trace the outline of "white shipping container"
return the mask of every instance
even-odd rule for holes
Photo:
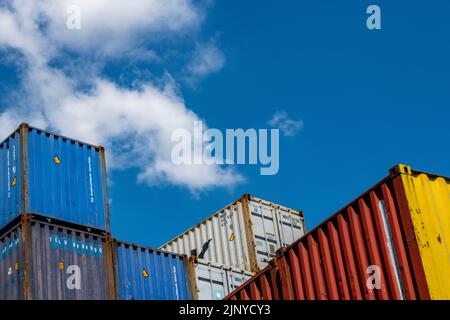
[[[301,237],[305,232],[305,226],[302,212],[245,194],[241,198],[210,216],[195,226],[163,245],[161,249],[170,252],[192,256],[196,256],[201,259],[254,272],[261,270],[275,257],[277,249],[288,245]]]
[[[216,263],[191,258],[190,261],[189,270],[191,277],[190,281],[191,285],[191,292],[194,300],[221,300],[230,293],[242,285],[246,281],[250,279],[254,274],[254,273],[237,268],[220,265]]]

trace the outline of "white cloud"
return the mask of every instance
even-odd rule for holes
[[[189,65],[187,67],[187,72],[192,76],[197,77],[201,77],[218,71],[224,66],[225,62],[225,57],[221,51],[212,40],[209,43],[199,44],[196,45],[196,49],[194,53],[193,58]]]
[[[190,31],[199,27],[203,19],[201,11],[196,8],[191,0],[135,0],[131,1],[123,0],[43,0],[39,1],[13,0],[11,4],[12,11],[18,19],[24,30],[37,32],[45,35],[51,44],[77,51],[84,52],[88,50],[94,50],[96,55],[120,55],[124,49],[128,49],[141,40],[143,35],[149,40],[157,38],[186,34]],[[67,10],[71,6],[80,7],[81,29],[72,30],[67,28],[66,24],[71,15]]]
[[[148,184],[169,183],[186,187],[195,192],[214,187],[230,187],[244,179],[231,169],[213,165],[174,165],[171,160],[171,134],[174,129],[181,128],[193,130],[193,123],[200,118],[187,107],[177,92],[176,86],[170,77],[158,84],[145,80],[135,88],[124,88],[101,76],[93,58],[84,60],[83,72],[67,73],[64,67],[50,67],[49,62],[60,54],[65,47],[80,52],[82,57],[100,54],[104,57],[117,58],[125,51],[140,56],[132,46],[138,41],[137,36],[146,33],[153,42],[156,33],[173,33],[177,36],[196,26],[203,15],[187,0],[136,0],[132,2],[122,0],[108,1],[47,0],[34,2],[29,6],[22,0],[12,1],[12,7],[0,7],[0,29],[0,47],[19,49],[29,62],[22,82],[24,95],[17,105],[5,109],[0,115],[0,134],[5,137],[21,122],[25,121],[35,126],[52,129],[67,135],[96,144],[102,144],[107,148],[109,165],[114,168],[127,168],[134,167],[140,169],[139,180]],[[65,5],[69,3],[82,6],[82,31],[73,37],[65,27]],[[89,89],[79,90],[80,83],[87,84]]]
[[[303,120],[296,120],[289,118],[287,112],[283,111],[277,111],[273,116],[271,120],[268,122],[270,126],[280,129],[286,136],[293,136],[297,134],[304,126],[304,124]]]

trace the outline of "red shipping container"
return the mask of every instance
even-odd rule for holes
[[[415,174],[408,166],[398,165],[391,170],[391,174],[368,191],[346,206],[287,248],[280,249],[276,258],[264,269],[225,298],[227,300],[347,300],[430,299],[430,293],[424,271],[424,263],[421,259],[422,247],[418,243],[410,211],[404,179]]]

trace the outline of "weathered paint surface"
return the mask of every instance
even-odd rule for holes
[[[107,292],[107,278],[105,256],[105,239],[98,236],[41,223],[32,223],[32,278],[30,282],[32,299],[71,300],[103,300],[108,299]]]
[[[253,273],[233,267],[229,267],[201,260],[194,261],[192,272],[194,272],[193,278],[195,279],[195,287],[197,299],[202,300],[222,300],[227,295],[236,289],[253,276]]]
[[[407,166],[399,165],[391,170],[391,175],[325,221],[286,249],[281,250],[269,266],[232,293],[225,299],[240,300],[253,300],[265,299],[269,300],[288,299],[308,300],[325,299],[341,300],[408,299],[448,298],[449,254],[448,256],[449,196],[448,179],[413,171]]]
[[[161,249],[171,252],[193,256],[220,264],[236,267],[244,270],[257,271],[265,267],[274,256],[277,249],[290,244],[305,233],[303,216],[299,212],[249,195],[246,195],[201,222],[161,247]]]
[[[105,257],[105,239],[99,236],[41,222],[31,221],[29,230],[30,248],[24,242],[24,226],[20,224],[1,239],[0,280],[0,299],[22,299],[26,298],[40,300],[102,300],[109,299],[107,288],[107,265]],[[23,259],[25,250],[31,255],[27,264]],[[24,289],[27,281],[30,290]],[[23,276],[26,268],[28,276]],[[29,296],[25,297],[25,292],[29,292]]]
[[[117,295],[118,299],[125,300],[187,300],[191,299],[189,279],[187,272],[186,259],[182,256],[125,243],[117,242],[115,245],[115,262]]]
[[[450,299],[450,179],[443,177],[417,172],[413,172],[407,167],[403,167],[407,174],[403,174],[402,178],[405,190],[415,235],[429,290],[429,293],[432,299]]]
[[[20,229],[16,229],[0,238],[0,300],[17,300],[23,298],[23,291],[22,287],[23,281],[23,275],[21,267],[22,265],[22,237]]]
[[[22,213],[34,213],[78,224],[90,226],[98,229],[109,230],[109,212],[103,149],[50,133],[24,125],[6,140],[0,144],[0,185],[0,228]]]
[[[20,136],[18,131],[17,131],[0,144],[0,223],[0,228],[3,227],[10,222],[21,213],[22,197],[22,191],[21,187],[22,183],[22,176],[20,173],[22,172],[21,161],[20,162],[21,157]]]

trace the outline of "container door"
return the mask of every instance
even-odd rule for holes
[[[196,284],[198,292],[198,300],[222,300],[226,296],[227,292],[226,287],[227,281],[225,272],[222,268],[213,266],[205,263],[195,263],[196,277]]]
[[[232,268],[227,273],[227,280],[226,295],[227,295],[239,287],[253,276],[253,273],[247,272],[248,271],[239,270]]]
[[[253,234],[255,239],[256,251],[259,269],[264,268],[276,255],[276,251],[280,248],[290,244],[299,238],[304,234],[303,223],[299,216],[289,212],[284,212],[276,207],[253,201],[250,201],[250,209],[253,226]]]
[[[305,232],[303,228],[303,221],[298,215],[280,210],[276,209],[275,211],[276,219],[278,223],[278,227],[280,236],[280,240],[281,246],[287,246],[289,245],[301,237]]]
[[[269,261],[275,257],[276,251],[280,244],[277,234],[277,224],[270,210],[264,208],[256,203],[252,203],[250,206],[252,223],[253,223],[253,233],[255,240],[257,260],[259,268],[261,269],[265,267]]]

